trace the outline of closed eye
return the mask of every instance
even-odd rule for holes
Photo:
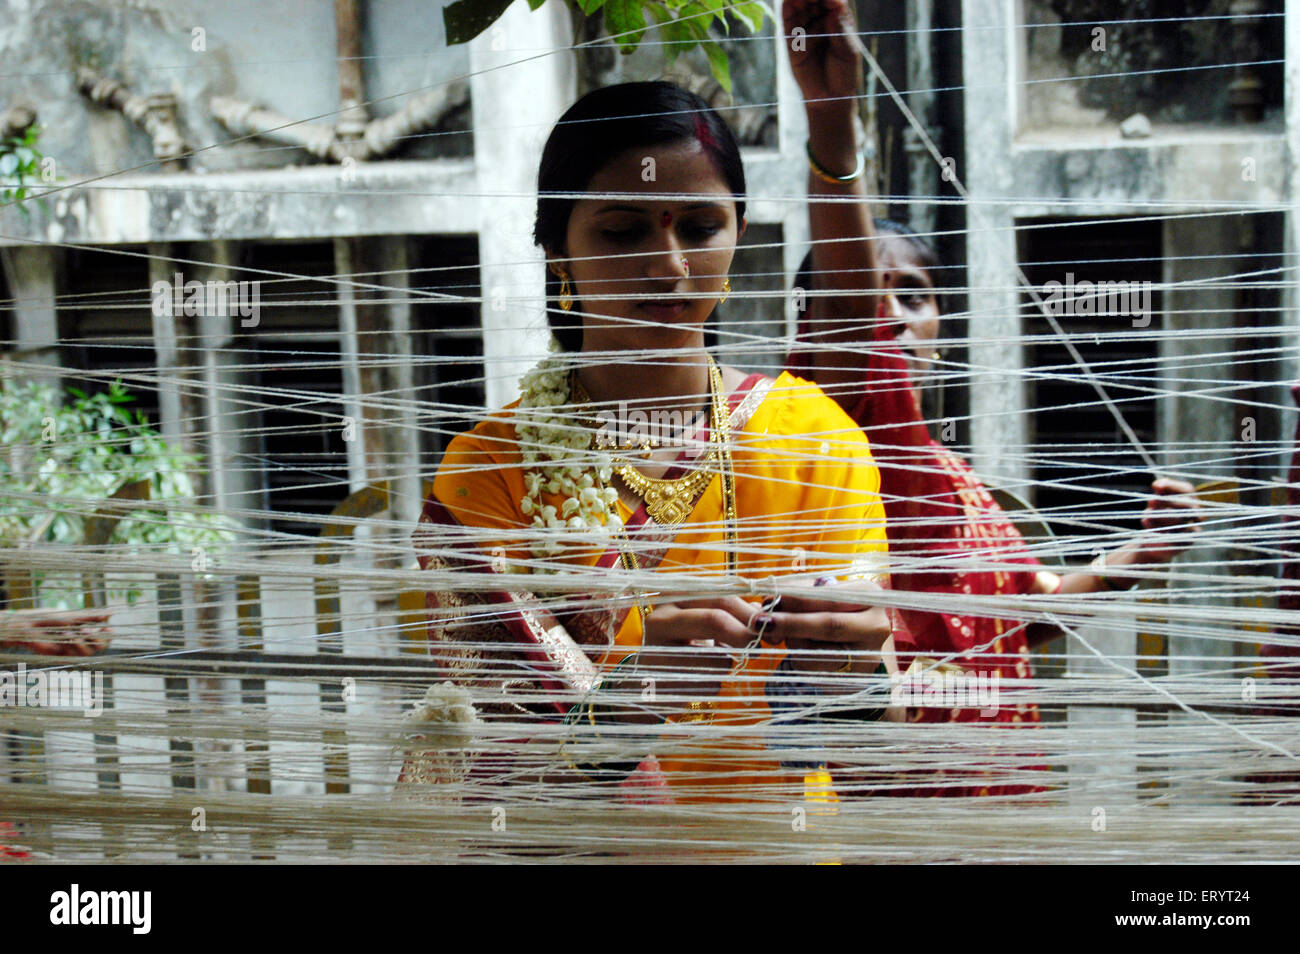
[[[703,223],[699,224],[691,223],[683,225],[682,230],[684,234],[692,238],[705,239],[712,237],[721,231],[721,226],[713,223]]]
[[[602,229],[601,233],[603,237],[613,242],[623,244],[630,244],[639,240],[645,233],[645,228],[640,226],[634,226],[623,229]]]

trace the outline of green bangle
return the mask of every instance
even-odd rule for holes
[[[818,721],[843,722],[868,722],[881,720],[886,714],[887,706],[869,709],[864,708],[848,710],[830,715],[821,715]],[[883,660],[871,674],[873,676],[888,676],[888,670]]]
[[[831,184],[849,184],[857,180],[864,173],[866,160],[865,152],[859,152],[857,166],[853,172],[846,176],[837,176],[829,172],[818,162],[811,149],[811,141],[809,140],[806,147],[807,156],[812,172],[819,178]]]
[[[867,709],[853,710],[844,715],[851,717],[859,721],[879,721],[884,718],[888,707],[882,706],[875,709]],[[889,676],[888,669],[883,660],[873,672],[872,676]]]
[[[635,669],[637,652],[629,654],[612,668],[599,687],[589,694],[588,699],[573,706],[562,720],[564,725],[577,725],[585,722],[591,726],[595,736],[600,737],[599,729],[601,725],[617,724],[617,720],[608,717],[612,707],[598,704],[599,700],[591,698],[607,686],[607,680],[624,667]],[[641,761],[591,763],[576,762],[566,759],[572,767],[592,779],[625,778],[637,769]]]

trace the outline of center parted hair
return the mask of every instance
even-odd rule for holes
[[[538,174],[538,200],[533,240],[548,253],[564,249],[569,221],[575,201],[571,194],[584,192],[597,172],[612,160],[630,150],[656,148],[693,140],[698,142],[716,166],[736,200],[738,222],[744,216],[746,185],[739,147],[727,123],[700,97],[674,84],[660,81],[619,84],[594,90],[575,102],[557,122],[544,147]],[[548,269],[546,277],[547,317],[553,333],[565,351],[581,350],[581,319],[559,310],[557,301],[561,283]]]
[[[904,223],[891,219],[873,218],[875,234],[882,237],[894,237],[904,240],[919,266],[927,272],[938,271],[942,266],[941,260],[932,244]],[[794,287],[808,289],[813,288],[812,261],[812,252],[808,251],[802,261],[795,279]]]

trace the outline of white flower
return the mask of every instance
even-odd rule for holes
[[[524,478],[526,497],[519,502],[522,515],[533,517],[532,525],[545,533],[530,549],[534,556],[545,559],[562,551],[561,541],[549,537],[552,530],[595,531],[607,534],[623,525],[617,511],[617,491],[607,486],[614,472],[609,454],[602,450],[578,455],[573,452],[593,449],[592,433],[564,410],[570,400],[568,366],[562,359],[548,356],[521,378],[522,395],[517,410],[516,432],[522,445],[520,453],[526,468]],[[542,502],[543,491],[565,497],[559,508]],[[553,338],[550,348],[553,353],[561,350]],[[533,572],[556,572],[555,568],[538,568]],[[562,409],[552,414],[550,408]]]

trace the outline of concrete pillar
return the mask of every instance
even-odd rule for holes
[[[988,483],[1020,491],[1030,475],[1027,458],[1029,427],[1023,371],[1014,217],[1010,207],[989,202],[1013,194],[1011,147],[1015,131],[1015,27],[1011,0],[963,0],[963,59],[966,90],[965,131],[967,170],[955,170],[971,194],[968,212],[968,255],[970,362],[971,459],[975,469]]]
[[[907,58],[908,106],[932,139],[936,138],[933,114],[935,103],[932,49],[933,0],[907,0]],[[905,155],[907,160],[909,193],[914,199],[924,196],[933,196],[938,193],[939,169],[917,132],[909,124],[904,133]],[[932,233],[936,229],[938,206],[932,203],[920,203],[909,206],[908,222],[913,229],[922,234]]]
[[[184,317],[172,314],[170,309],[157,309],[152,317],[159,407],[159,430],[168,441],[175,444],[182,444],[182,425],[183,417],[178,376],[181,360],[178,328],[184,321]],[[149,279],[151,287],[158,282],[165,282],[174,287],[179,272],[182,283],[191,279],[184,274],[184,268],[170,261],[173,249],[167,243],[151,243],[149,247]]]
[[[381,479],[370,472],[377,463],[367,452],[367,435],[378,451],[382,441],[382,434],[367,418],[361,374],[362,361],[359,334],[360,317],[358,299],[368,294],[355,286],[353,276],[367,270],[364,265],[366,258],[365,240],[339,237],[334,240],[335,273],[338,277],[339,329],[341,372],[343,390],[342,403],[346,419],[343,423],[348,467],[348,494],[362,489],[372,480]],[[354,280],[366,283],[365,277]],[[347,494],[339,493],[340,500]]]
[[[1297,413],[1285,384],[1300,380],[1300,287],[1296,280],[1296,270],[1300,263],[1300,214],[1297,210],[1296,199],[1300,192],[1300,0],[1286,0],[1284,25],[1285,33],[1285,61],[1284,74],[1287,166],[1285,179],[1287,200],[1284,227],[1285,233],[1283,267],[1289,270],[1282,273],[1285,285],[1282,295],[1282,327],[1279,341],[1284,351],[1281,362],[1281,386],[1276,389],[1276,402],[1288,409],[1281,416],[1281,441],[1287,441],[1296,433]],[[1284,450],[1279,456],[1276,473],[1284,476],[1289,470],[1290,454]]]
[[[806,188],[805,153],[808,131],[802,96],[791,69],[782,25],[775,28],[777,74],[776,89],[778,108],[778,148],[782,157],[794,157],[800,173],[780,194],[798,194]],[[807,206],[801,202],[783,203],[781,211],[782,218],[783,264],[786,275],[785,288],[790,288],[810,242]],[[787,337],[792,341],[797,329],[799,314],[788,302],[785,311]]]
[[[16,352],[10,356],[23,363],[37,363],[56,367],[60,365],[58,346],[59,337],[56,304],[61,251],[56,248],[33,245],[0,247],[0,260],[12,301],[13,330]],[[59,386],[59,375],[55,373],[40,378],[54,386]]]
[[[233,510],[256,508],[261,496],[260,485],[248,463],[256,445],[247,437],[240,413],[248,408],[237,400],[242,377],[232,332],[236,322],[260,321],[260,314],[248,319],[230,314],[203,314],[193,321],[189,363],[196,378],[192,401],[187,395],[182,401],[183,406],[195,405],[198,412],[196,448],[202,455],[205,472],[202,503],[246,526],[250,521],[233,516]],[[206,648],[229,649],[238,648],[236,589],[234,577],[221,573],[211,580],[195,581],[199,644]],[[232,267],[237,258],[234,244],[227,241],[195,244],[189,257],[207,264],[189,267],[200,282],[225,283],[240,279]],[[206,791],[231,791],[231,781],[220,767],[229,756],[229,742],[212,740],[196,744],[197,775]],[[201,704],[215,715],[237,700],[236,683],[218,678],[196,679],[196,690]]]
[[[1071,745],[1079,753],[1067,761],[1070,778],[1070,802],[1089,812],[1098,807],[1110,812],[1120,806],[1130,806],[1136,801],[1137,789],[1132,780],[1137,771],[1136,742],[1137,712],[1131,708],[1076,705],[1067,706],[1066,721],[1072,730]],[[1136,664],[1137,621],[1110,619],[1104,623],[1077,627],[1079,634],[1091,646],[1121,666],[1131,670]],[[1091,684],[1113,682],[1117,688],[1131,685],[1131,679],[1103,660],[1095,657],[1075,637],[1067,637],[1065,649],[1069,653],[1067,679],[1083,678]],[[1098,750],[1094,739],[1114,732],[1107,748]],[[1115,738],[1132,740],[1133,745],[1116,745]]]
[[[211,315],[197,324],[197,370],[202,382],[200,394],[205,422],[201,430],[204,437],[202,450],[208,471],[209,490],[213,507],[246,526],[260,526],[263,521],[251,516],[236,516],[236,511],[258,511],[264,508],[264,491],[255,459],[259,447],[250,426],[257,413],[239,391],[249,375],[241,367],[245,363],[236,334],[256,334],[256,325],[243,326],[245,321],[260,321],[260,317],[245,318],[228,315]],[[206,283],[249,280],[234,269],[237,256],[235,244],[227,241],[195,245],[192,257],[210,264],[196,268],[196,278]]]
[[[420,514],[419,447],[415,407],[412,403],[415,384],[410,340],[411,322],[407,247],[405,237],[336,238],[335,243],[336,266],[343,281],[339,288],[341,353],[343,357],[344,401],[348,416],[356,418],[357,439],[347,442],[351,491],[384,480],[392,481],[398,498],[393,517],[413,524]]]
[[[1232,394],[1225,388],[1239,377],[1230,359],[1211,357],[1233,347],[1235,290],[1201,283],[1190,287],[1167,287],[1163,295],[1165,331],[1223,331],[1214,335],[1167,335],[1161,342],[1160,385],[1166,391],[1158,406],[1158,442],[1164,472],[1198,482],[1236,477],[1232,450],[1238,443],[1240,428],[1237,406],[1230,400],[1215,400]],[[1188,219],[1171,218],[1164,222],[1163,281],[1167,286],[1231,275],[1238,267],[1230,257],[1239,251],[1240,216],[1220,216]],[[1232,640],[1173,635],[1168,640],[1170,675],[1223,667],[1214,657],[1228,657],[1236,652]],[[1220,573],[1227,579],[1233,554],[1229,547],[1205,545],[1193,547],[1177,558],[1174,567],[1197,574]],[[1202,592],[1193,597],[1197,605],[1234,604],[1230,597],[1211,597]],[[1205,589],[1207,582],[1172,580],[1170,590],[1185,588]],[[1192,391],[1219,388],[1213,397],[1201,397]]]
[[[517,3],[510,6],[495,25],[470,43],[472,108],[474,116],[474,144],[478,186],[479,238],[486,404],[494,409],[518,397],[518,378],[545,354],[549,336],[544,313],[545,286],[543,253],[532,244],[537,170],[543,145],[553,123],[576,97],[576,63],[567,49],[573,39],[569,10],[564,4],[546,4],[536,11]],[[536,51],[549,48],[558,52],[539,56]]]
[[[411,341],[412,319],[408,246],[405,237],[381,239],[377,250],[383,265],[382,283],[390,289],[386,294],[386,325],[389,331],[387,352],[393,359],[386,375],[390,391],[386,396],[393,408],[388,416],[391,441],[392,518],[405,525],[412,525],[418,521],[422,508],[422,492],[420,442],[418,410],[415,404],[415,373]]]

